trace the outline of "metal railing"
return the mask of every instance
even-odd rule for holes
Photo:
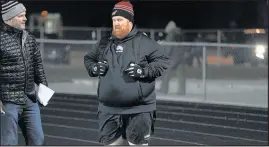
[[[251,29],[252,31],[247,31],[244,29],[223,29],[215,30],[211,29],[203,30],[185,30],[183,29],[180,31],[182,35],[181,42],[194,42],[198,34],[202,35],[203,42],[218,43],[225,43],[244,44],[249,43],[247,44],[253,44],[253,42],[247,42],[247,38],[251,38],[248,40],[257,40],[256,44],[262,44],[267,45],[268,35],[268,29]],[[103,28],[81,27],[69,27],[65,26],[61,28],[62,32],[62,37],[55,37],[55,34],[52,39],[69,40],[77,40],[78,44],[82,43],[83,45],[84,40],[89,40],[96,41],[110,33],[111,28]],[[148,34],[153,40],[157,41],[161,41],[165,40],[166,34],[163,29],[153,29],[139,28],[139,30],[144,32]],[[46,35],[44,28],[33,28],[32,31],[36,38],[42,39],[50,39],[51,37],[50,35]],[[217,55],[218,61],[218,66],[221,66],[221,61],[220,61],[223,56],[223,47],[219,46],[210,46],[216,48]],[[256,37],[252,32],[256,32]],[[235,46],[232,47],[235,48]]]
[[[195,29],[181,29],[180,32],[184,37],[184,41],[191,42],[196,38],[198,34],[202,35],[204,40],[207,42],[224,43],[243,43],[239,41],[245,38],[243,37],[249,36],[253,36],[251,35],[256,34],[268,36],[268,29],[266,28],[260,28],[256,29],[199,29],[201,30]],[[61,28],[62,36],[58,38],[60,39],[83,40],[98,40],[108,34],[111,30],[111,28],[102,27],[98,28],[88,27],[71,27],[65,26]],[[161,40],[165,40],[164,39],[166,35],[164,29],[155,29],[141,28],[137,28],[141,31],[144,32],[153,39],[157,41]],[[45,34],[44,29],[42,30],[39,28],[33,28],[29,30],[32,30],[36,35],[35,37],[39,38],[41,36],[38,34],[42,33]],[[232,36],[236,36],[235,40],[230,38],[232,38]]]
[[[267,104],[267,80],[268,76],[267,71],[268,69],[266,64],[260,62],[259,66],[252,67],[247,65],[242,64],[238,65],[234,63],[233,58],[223,57],[221,67],[215,59],[218,53],[217,51],[218,47],[224,50],[229,50],[233,47],[239,48],[243,50],[248,50],[251,52],[255,49],[255,45],[221,43],[191,42],[159,42],[170,54],[171,55],[181,55],[179,56],[171,57],[172,63],[176,68],[172,68],[162,77],[157,80],[156,87],[157,91],[163,92],[162,89],[167,89],[168,91],[163,93],[175,94],[177,98],[188,97],[197,98],[203,101],[229,101],[232,103],[238,103],[235,101],[254,101],[252,105],[257,105],[254,103]],[[97,41],[95,40],[71,40],[37,39],[38,43],[43,46],[42,51],[43,57],[46,67],[49,81],[53,83],[62,82],[71,82],[78,79],[87,80],[92,80],[94,84],[92,85],[97,85],[95,80],[91,79],[86,72],[83,62],[84,57]],[[57,66],[55,63],[51,64],[47,61],[54,59],[47,57],[51,55],[53,51],[59,51],[60,56],[55,56],[55,59],[59,58],[63,58],[63,56],[68,56],[70,61],[65,65],[61,64]],[[202,60],[200,66],[189,65],[187,61],[192,55],[189,51],[193,49],[198,51],[197,60]],[[67,54],[60,54],[60,50],[65,50],[68,45],[68,50]],[[178,58],[182,58],[184,62],[177,62]],[[168,79],[168,85],[163,85]],[[167,74],[169,78],[164,78]],[[253,57],[257,58],[254,54]]]

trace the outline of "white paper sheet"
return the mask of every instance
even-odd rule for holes
[[[37,97],[39,102],[44,106],[46,106],[51,98],[55,92],[56,91],[54,91],[46,86],[47,85],[39,84],[38,90],[37,93]]]

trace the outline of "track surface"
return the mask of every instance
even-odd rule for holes
[[[152,138],[150,145],[243,145],[268,145],[268,116],[267,109],[249,108],[215,105],[192,103],[158,101],[157,108],[158,109],[157,116],[158,117],[155,126],[155,134]],[[41,108],[41,112],[43,124],[43,128],[45,135],[46,145],[100,145],[97,141],[97,125],[96,121],[97,100],[96,96],[70,95],[60,94],[56,94],[50,102],[48,106]],[[25,145],[21,133],[19,133],[19,145]]]

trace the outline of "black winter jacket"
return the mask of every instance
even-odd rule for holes
[[[25,31],[19,30],[10,26],[6,24],[1,24],[0,33],[0,43],[1,41],[0,48],[0,100],[3,102],[11,102],[17,104],[25,104],[27,96],[36,102],[37,100],[35,94],[35,82],[38,86],[40,82],[41,83],[48,86],[46,79],[44,69],[42,63],[41,54],[36,44],[36,39]],[[23,42],[24,38],[27,38]]]
[[[156,110],[155,79],[161,76],[164,71],[168,68],[169,63],[169,59],[167,55],[165,55],[164,49],[157,43],[144,34],[139,32],[134,26],[132,31],[123,39],[119,40],[113,36],[110,38],[105,46],[100,45],[100,41],[96,47],[87,54],[84,59],[84,63],[87,70],[90,76],[94,77],[91,70],[92,70],[93,65],[99,61],[106,60],[108,63],[109,68],[105,76],[99,77],[98,95],[99,101],[99,111],[116,114],[130,114],[134,113],[147,112]],[[146,78],[141,79],[134,79],[128,76],[125,71],[130,63],[130,62],[134,62],[144,68]],[[119,51],[119,45],[121,49]]]

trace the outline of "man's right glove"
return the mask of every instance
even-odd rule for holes
[[[99,62],[92,67],[92,73],[97,76],[104,76],[106,73],[108,69],[108,65],[106,61],[102,61],[104,62]]]

